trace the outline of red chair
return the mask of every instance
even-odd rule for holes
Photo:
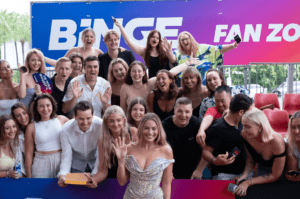
[[[259,109],[264,106],[266,105],[273,104],[274,106],[274,108],[276,108],[280,109],[279,101],[277,95],[274,93],[256,93],[254,99],[255,107]]]
[[[288,126],[289,120],[288,114],[285,110],[273,109],[275,110],[268,109],[263,110],[263,111],[266,115],[268,119],[273,130],[280,134],[284,137],[287,133]]]
[[[300,94],[288,93],[284,95],[283,108],[283,110],[285,110],[291,115],[295,112],[299,110],[300,110]]]

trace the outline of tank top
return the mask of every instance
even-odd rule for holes
[[[150,66],[148,67],[149,75],[149,80],[151,77],[155,77],[157,72],[162,69],[170,70],[169,63],[168,61],[167,64],[162,66],[159,63],[159,57],[154,57],[150,56]]]
[[[162,121],[166,118],[172,115],[174,115],[174,106],[173,109],[171,111],[167,112],[162,111],[157,102],[157,100],[156,96],[155,91],[153,91],[154,95],[153,109],[154,113],[158,115],[161,121]]]
[[[60,138],[60,134],[62,127],[62,126],[57,118],[53,118],[50,120],[46,121],[34,122],[35,126],[35,138],[36,150],[45,152],[48,151],[60,150],[61,149]]]
[[[2,152],[1,154],[0,163],[0,171],[4,171],[11,170],[14,166],[15,162],[15,158],[12,158],[6,155]]]

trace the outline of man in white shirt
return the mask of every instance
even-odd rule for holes
[[[94,115],[101,118],[101,111],[106,109],[111,103],[111,96],[112,92],[110,83],[101,77],[98,77],[99,67],[99,62],[97,56],[87,56],[83,63],[85,72],[85,74],[79,76],[72,79],[69,85],[66,93],[63,99],[63,103],[62,110],[65,114],[72,110],[76,103],[85,100],[91,102],[94,108]]]
[[[102,124],[102,119],[96,116],[93,116],[93,107],[90,102],[86,101],[81,101],[76,104],[74,108],[75,119],[72,119],[65,123],[63,127],[60,135],[62,150],[62,154],[60,167],[60,171],[57,177],[59,178],[58,185],[62,187],[66,186],[65,181],[65,177],[67,173],[80,173],[87,172],[92,174],[96,174],[98,170],[98,155],[97,151],[98,144],[98,140],[100,136],[100,131]],[[96,188],[97,184],[90,175],[89,177],[89,181],[87,185],[89,187]]]

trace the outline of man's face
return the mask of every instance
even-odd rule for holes
[[[178,104],[175,108],[174,112],[175,116],[174,119],[178,126],[181,127],[186,127],[184,126],[188,125],[189,121],[192,116],[193,109],[191,104],[184,105],[186,104]]]
[[[87,61],[85,66],[84,68],[87,81],[88,80],[96,80],[98,75],[99,69],[99,62],[96,60],[92,61]]]
[[[231,98],[230,94],[229,94],[224,91],[220,93],[215,93],[215,103],[217,108],[220,113],[222,113],[226,110],[229,109]]]
[[[77,110],[77,115],[75,117],[76,122],[77,120],[77,124],[81,131],[86,132],[90,127],[92,123],[93,117],[92,111],[93,110],[89,109],[84,111],[80,110]]]

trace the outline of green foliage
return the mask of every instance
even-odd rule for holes
[[[13,80],[12,78],[13,82],[18,83],[19,83],[20,75],[20,74],[19,70],[14,70],[13,73]]]
[[[30,42],[30,18],[28,14],[25,14],[21,15],[17,13],[13,12],[11,13],[7,13],[6,10],[1,10],[0,13],[0,45],[1,45],[5,42],[11,41],[12,40],[16,42],[16,41],[20,41],[20,39],[24,39],[24,41],[26,41]]]
[[[258,84],[264,88],[267,88],[269,93],[273,89],[279,86],[281,83],[286,82],[286,79],[288,75],[288,65],[286,64],[275,64],[273,65],[251,65],[251,78],[250,83],[253,84]],[[231,68],[231,72],[230,70],[232,81],[232,85],[244,85],[244,67],[238,67],[234,68]],[[294,65],[294,81],[299,81],[300,79],[300,65]],[[249,82],[249,73],[248,75],[249,70],[247,68],[247,82]],[[226,69],[226,78],[228,78],[228,69]]]

